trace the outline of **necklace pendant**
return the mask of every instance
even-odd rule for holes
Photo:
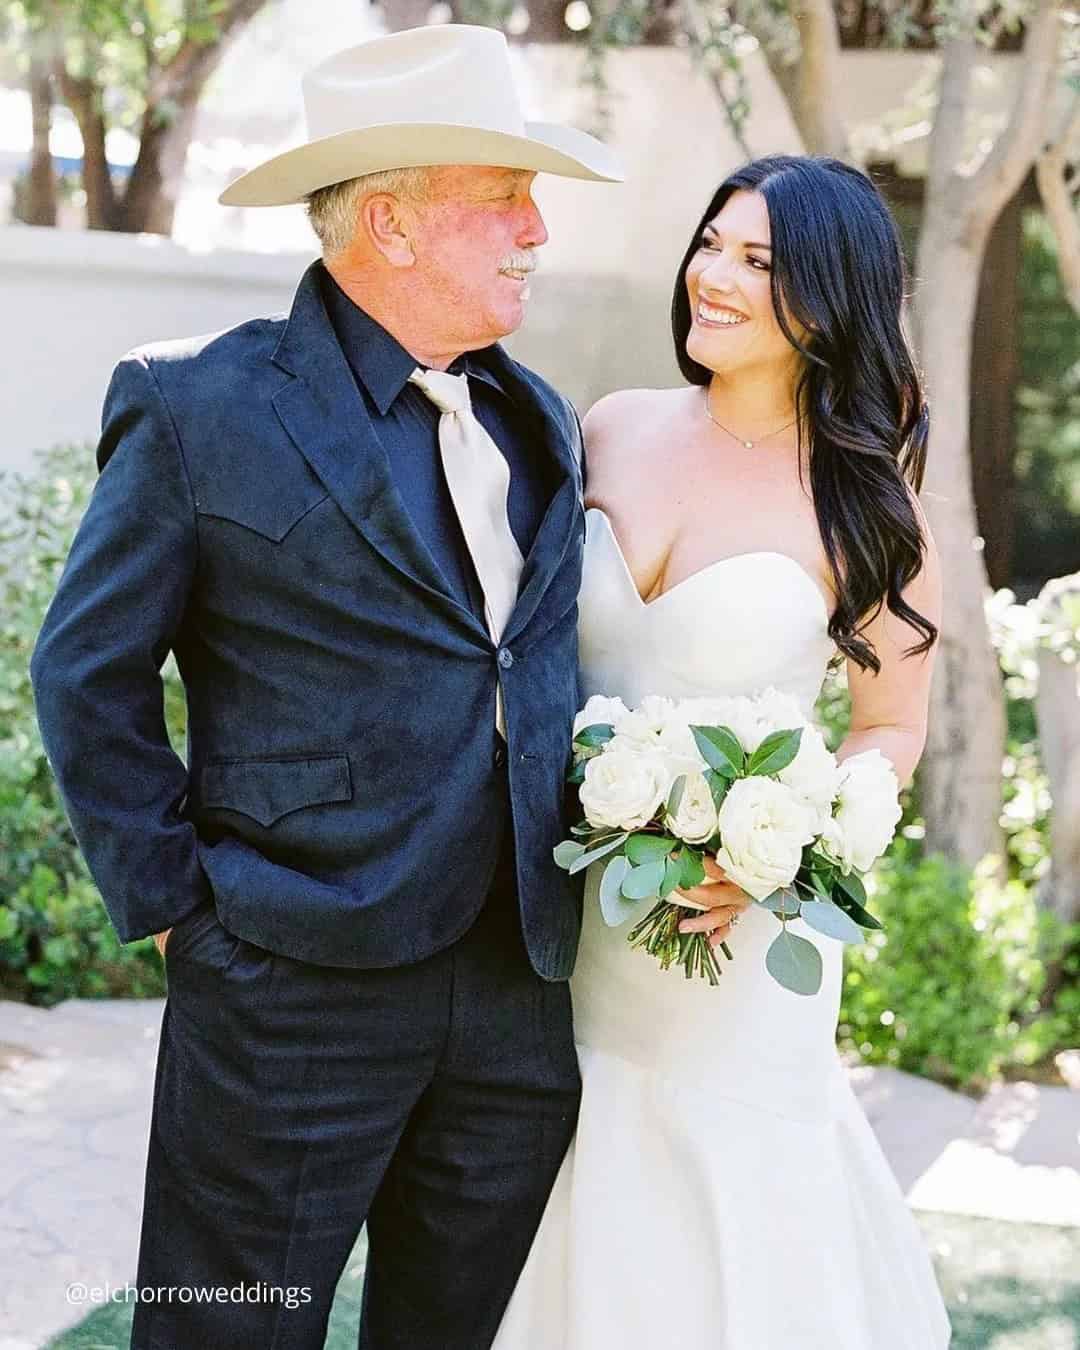
[[[746,449],[751,450],[754,448],[754,443],[751,441],[744,441],[743,443]]]

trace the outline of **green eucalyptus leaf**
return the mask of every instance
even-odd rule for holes
[[[602,916],[609,927],[618,927],[636,917],[644,905],[643,901],[629,901],[621,895],[622,882],[630,871],[632,866],[626,857],[620,854],[610,859],[604,870],[599,889],[599,900]]]
[[[679,855],[681,874],[679,889],[687,890],[699,885],[705,880],[706,874],[700,855],[690,848],[684,848]]]
[[[657,897],[665,876],[666,866],[665,861],[654,861],[632,868],[623,881],[621,888],[623,896],[631,900],[639,900]]]
[[[801,903],[796,892],[790,888],[776,890],[758,902],[761,906],[779,915],[789,918],[799,917]]]
[[[723,726],[715,727],[690,726],[699,750],[709,767],[729,778],[734,778],[740,774],[745,764],[745,754],[737,738],[729,728]]]
[[[665,870],[659,893],[660,899],[667,899],[675,889],[681,885],[682,869],[681,861],[668,857],[665,862]]]
[[[615,733],[612,724],[594,724],[581,729],[573,738],[573,744],[575,748],[591,750],[599,749],[613,739]]]
[[[582,760],[573,764],[567,774],[566,779],[567,782],[574,785],[579,785],[583,783],[585,779],[586,760]]]
[[[826,936],[847,943],[860,943],[864,941],[863,931],[853,918],[829,900],[818,900],[806,903],[802,908],[801,918],[812,928]]]
[[[814,943],[789,932],[785,926],[777,936],[766,953],[766,969],[781,986],[793,993],[806,996],[816,994],[821,987],[823,966],[821,956]]]
[[[573,840],[564,840],[553,849],[553,857],[557,866],[567,871],[586,851],[585,845]]]
[[[666,803],[666,812],[673,816],[677,814],[685,791],[686,781],[686,775],[679,775],[674,781]]]
[[[591,848],[576,859],[568,869],[571,875],[575,875],[593,863],[619,848],[625,843],[628,837],[627,833],[621,833]]]
[[[662,860],[666,858],[674,846],[674,841],[670,836],[638,833],[630,836],[625,851],[628,858],[635,865]]]
[[[782,730],[772,733],[764,739],[750,758],[747,768],[747,775],[771,776],[777,774],[790,765],[797,756],[802,736],[802,727],[791,730]]]

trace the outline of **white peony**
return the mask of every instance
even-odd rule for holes
[[[718,823],[722,841],[717,860],[730,879],[758,901],[791,883],[801,864],[803,846],[815,838],[813,814],[796,792],[786,785],[769,778],[753,777],[735,781],[720,807]]]
[[[889,845],[902,812],[899,802],[899,785],[893,766],[879,750],[874,749],[850,757],[840,765],[837,804],[833,817],[827,823],[822,842],[823,852],[840,866],[843,873],[868,871]]]
[[[572,736],[576,737],[583,729],[593,725],[614,725],[616,721],[627,714],[628,710],[621,698],[602,695],[593,695],[587,701],[583,708],[575,717]]]
[[[649,745],[655,744],[665,727],[673,721],[677,721],[676,705],[669,699],[651,695],[646,697],[638,707],[624,712],[614,724],[616,733]]]
[[[763,735],[782,729],[793,729],[806,725],[809,720],[796,699],[792,696],[770,686],[755,697],[753,703],[756,715],[764,727]]]
[[[580,800],[588,821],[595,827],[604,827],[630,831],[643,827],[655,816],[667,796],[671,782],[670,770],[664,755],[645,752],[640,747],[620,748],[614,740],[605,747],[604,752],[588,761],[580,791]]]
[[[660,732],[657,743],[660,749],[669,759],[673,777],[683,774],[701,774],[707,765],[699,750],[688,721],[676,718],[667,723]]]
[[[690,844],[703,844],[716,833],[718,820],[717,812],[709,785],[701,772],[686,775],[678,810],[667,818],[666,825],[677,837]]]
[[[779,781],[793,789],[813,812],[816,832],[824,830],[829,822],[839,785],[839,768],[834,755],[828,748],[822,735],[818,729],[808,724],[803,726],[799,750],[794,760],[778,774]]]

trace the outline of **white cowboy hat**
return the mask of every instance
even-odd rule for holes
[[[459,164],[509,167],[595,181],[621,181],[624,175],[612,152],[596,138],[574,128],[524,120],[513,79],[506,38],[489,27],[449,24],[415,28],[374,39],[333,55],[308,73],[302,83],[309,142],[263,162],[233,182],[218,199],[223,205],[266,206],[294,203],[319,188],[372,172],[404,167]]]

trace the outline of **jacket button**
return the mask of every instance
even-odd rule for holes
[[[498,663],[504,670],[510,669],[514,663],[514,658],[511,652],[507,648],[503,648],[498,651],[497,657]]]
[[[498,745],[493,754],[493,761],[495,769],[502,769],[507,764],[507,753],[505,745]]]

